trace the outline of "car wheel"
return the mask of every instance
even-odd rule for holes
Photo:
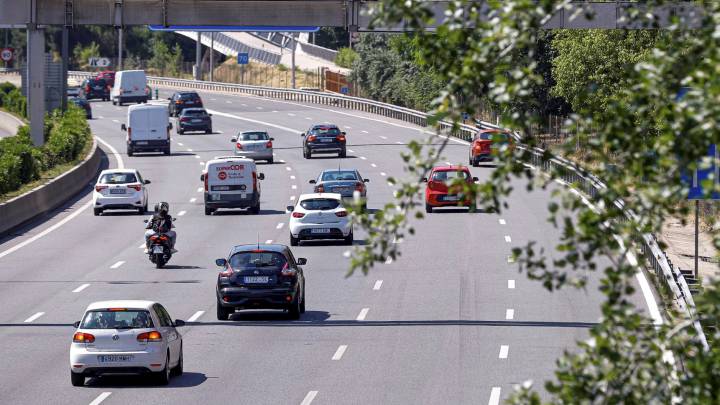
[[[234,311],[230,309],[228,309],[222,306],[218,301],[216,304],[217,319],[223,321],[228,320],[231,315]]]
[[[184,131],[182,129],[178,128],[177,133],[180,135],[184,134]]]
[[[307,159],[311,159],[312,155],[312,152],[308,149],[305,156]]]
[[[213,130],[212,132],[212,128],[207,128],[209,129],[206,129],[205,133],[208,134],[212,134]]]
[[[250,213],[255,214],[259,214],[260,212],[260,203],[258,200],[258,203],[254,206],[249,209]]]
[[[171,151],[169,147],[165,149],[163,153],[165,154],[163,155],[170,155],[171,153]]]
[[[343,241],[345,245],[352,245],[353,243],[354,237],[352,229],[346,238],[345,236]]]
[[[144,206],[142,206],[138,208],[138,211],[140,215],[144,215],[147,209],[146,205]]]
[[[290,242],[291,246],[298,246],[300,240],[299,238],[295,237],[291,234],[290,235]]]
[[[159,372],[155,373],[156,381],[158,385],[166,385],[169,383],[171,370],[170,365],[170,358],[169,351],[166,355],[166,361],[164,369]]]
[[[100,216],[98,215],[102,214],[103,210],[100,208],[93,208],[93,212],[94,216]]]
[[[433,207],[430,205],[426,203],[425,205],[425,209],[426,213],[432,213],[433,211]]]
[[[183,355],[182,344],[180,348],[180,353],[178,363],[172,370],[172,375],[177,376],[181,376],[183,373]]]
[[[341,158],[345,158],[346,156],[346,152],[344,149],[343,151],[339,153],[339,157]]]
[[[300,306],[300,313],[305,313],[306,311],[305,293],[305,291],[303,287],[302,300]]]
[[[117,105],[117,101],[116,100],[112,100],[112,105],[116,106]]]
[[[288,309],[288,311],[290,319],[296,320],[300,318],[301,312],[300,297],[297,297],[295,301],[296,302],[291,303]]]
[[[268,164],[273,164],[274,162],[274,158],[269,158],[267,161]]]
[[[205,215],[211,215],[214,211],[214,209],[207,207],[205,207],[204,212],[205,210]]]
[[[84,374],[79,373],[75,373],[71,371],[70,373],[71,375],[71,382],[72,386],[78,387],[80,386],[84,386],[85,380],[85,378]]]

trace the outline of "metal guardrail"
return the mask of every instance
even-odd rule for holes
[[[319,104],[371,113],[425,127],[428,126],[429,115],[422,112],[372,100],[333,93],[223,83],[169,78],[154,77],[150,76],[147,81],[150,85],[245,94],[275,99]],[[664,280],[670,290],[674,302],[680,311],[693,318],[696,312],[693,298],[682,274],[671,265],[665,254],[659,247],[655,235],[638,233],[636,236],[643,254],[659,280]],[[556,173],[560,179],[575,187],[593,199],[599,194],[599,190],[608,188],[599,178],[585,172],[572,162],[559,157],[544,159],[543,149],[520,146],[531,153],[531,163],[536,167],[546,172]],[[450,122],[441,122],[440,126],[442,130],[455,137],[469,142],[477,131],[478,127],[461,124],[459,130],[451,133],[453,126]],[[694,326],[704,346],[708,347],[707,340],[699,321],[695,321]],[[616,200],[615,204],[624,211],[627,219],[637,219],[636,214],[625,208],[624,202]],[[82,72],[69,72],[70,77],[87,78],[92,73]],[[498,125],[480,121],[479,127],[499,129]],[[516,138],[520,141],[520,134],[515,134]]]

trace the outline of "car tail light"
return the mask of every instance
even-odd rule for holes
[[[102,191],[103,190],[108,188],[108,186],[98,185],[95,186],[95,191],[98,192]]]
[[[178,121],[182,122],[186,122],[190,121],[190,118],[188,117],[183,117]]]
[[[297,212],[293,212],[292,215],[292,217],[297,218],[301,218],[305,216],[305,214],[303,213]]]
[[[88,94],[90,91],[90,86],[88,85],[86,85],[85,90]]]
[[[294,269],[289,267],[287,263],[285,263],[285,264],[281,271],[281,276],[289,277],[293,277],[297,275],[297,271]]]
[[[241,143],[239,141],[236,145],[236,147],[238,150],[242,150],[243,148]]]
[[[149,331],[151,332],[146,332],[138,334],[137,339],[137,341],[142,342],[157,342],[162,341],[162,335],[157,331]]]
[[[324,191],[324,187],[323,185],[319,185],[315,187],[315,192],[318,193],[323,193]]]
[[[318,138],[314,135],[309,135],[311,136],[308,136],[307,140],[308,142],[312,142],[316,140]]]
[[[228,277],[232,276],[233,272],[233,271],[232,267],[228,264],[225,270],[219,273],[220,276],[223,277]]]
[[[129,127],[127,129],[127,141],[130,141],[131,139],[132,129],[133,128]]]
[[[92,343],[96,340],[95,339],[94,335],[88,333],[80,332],[76,332],[73,337],[73,342],[76,343]]]
[[[336,139],[338,142],[342,142],[342,143],[346,142],[346,137],[344,135],[340,135],[336,137]]]
[[[273,146],[272,141],[268,141],[266,144],[266,148],[272,148]]]
[[[339,211],[334,214],[338,217],[346,217],[348,215],[347,211]]]
[[[253,192],[256,192],[257,190],[257,174],[254,170],[252,173],[253,181]]]
[[[180,100],[178,100],[174,103],[177,105],[182,104],[182,101]]]
[[[133,189],[135,189],[137,191],[141,191],[142,186],[138,184],[136,185],[129,185],[126,187]]]
[[[364,190],[364,186],[362,182],[357,182],[355,186],[355,190],[358,191],[362,192]]]
[[[428,187],[430,190],[437,191],[443,191],[443,189],[444,183],[435,181],[431,181],[429,182],[428,183]]]
[[[208,180],[209,174],[206,173],[203,177],[204,177],[204,189],[207,193],[208,189]]]

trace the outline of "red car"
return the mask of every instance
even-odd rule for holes
[[[472,177],[468,168],[464,166],[440,166],[432,169],[428,178],[422,180],[427,183],[425,191],[425,205],[427,213],[432,213],[433,209],[437,207],[451,207],[464,206],[469,207],[471,211],[475,211],[475,203],[471,198],[463,196],[460,186],[452,186],[452,183],[459,178],[463,179],[469,184],[479,181],[477,177]]]
[[[100,71],[96,76],[96,78],[100,79],[104,79],[110,89],[114,86],[115,72],[113,71]]]
[[[511,149],[514,148],[513,138],[508,132],[497,129],[486,129],[477,132],[471,144],[469,155],[469,164],[473,166],[478,166],[482,162],[492,162],[497,155],[493,155],[493,150],[506,146]]]

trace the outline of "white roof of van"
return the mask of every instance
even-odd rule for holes
[[[141,110],[149,109],[150,110],[155,110],[162,109],[167,110],[167,105],[153,104],[135,104],[129,106],[128,111]]]

